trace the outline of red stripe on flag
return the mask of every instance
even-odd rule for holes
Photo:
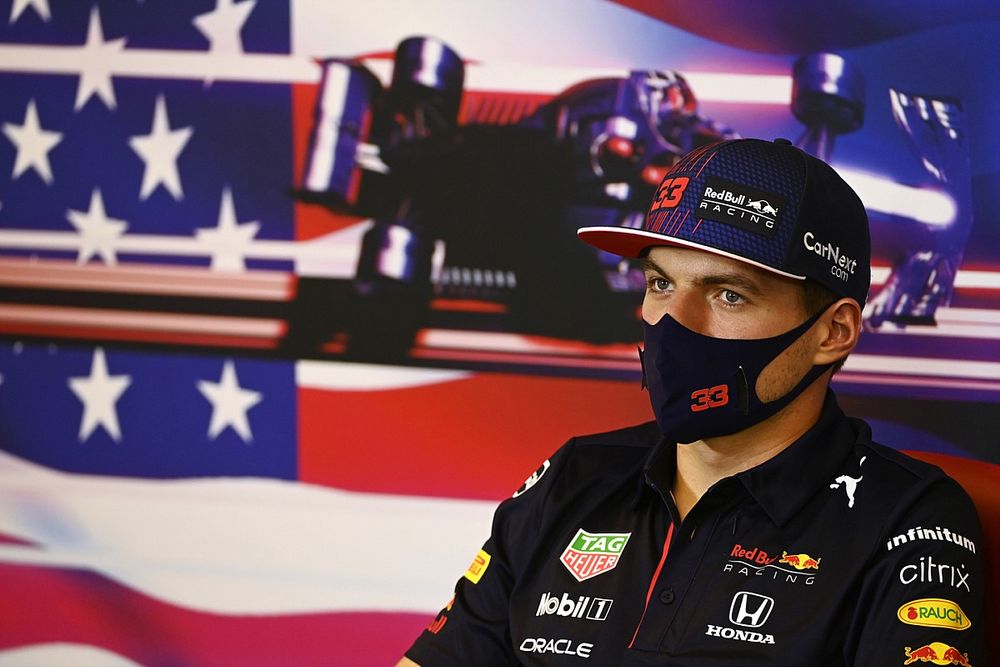
[[[507,496],[561,444],[574,435],[604,431],[652,419],[648,399],[635,382],[482,374],[432,385],[380,391],[299,390],[299,477],[303,481],[359,491],[497,500]]]
[[[211,614],[177,607],[142,594],[96,574],[81,571],[0,565],[0,619],[0,649],[54,642],[80,643],[100,647],[145,665],[326,665],[381,666],[394,664],[433,618],[433,614],[377,613],[339,613],[259,616]]]
[[[20,537],[0,532],[0,545],[8,545],[31,546],[37,546],[36,542],[24,539]]]

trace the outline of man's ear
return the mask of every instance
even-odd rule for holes
[[[821,325],[819,329],[821,337],[812,362],[816,365],[823,365],[836,362],[846,357],[856,346],[861,330],[862,315],[860,306],[855,300],[848,298],[843,298],[828,307],[826,311],[820,318]]]

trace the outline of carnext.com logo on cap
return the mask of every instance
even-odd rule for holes
[[[818,240],[812,231],[804,233],[803,242],[806,249],[831,263],[830,274],[846,283],[855,272],[857,264],[857,259],[850,257],[843,252],[840,247],[831,243]]]
[[[777,194],[760,190],[716,177],[708,177],[696,211],[699,218],[725,223],[749,231],[767,236],[773,235],[786,199]]]

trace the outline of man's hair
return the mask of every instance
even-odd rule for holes
[[[811,278],[805,278],[801,284],[801,289],[802,301],[808,317],[812,317],[823,311],[841,298],[831,290]],[[834,374],[842,368],[847,358],[846,356],[834,364],[833,369]]]

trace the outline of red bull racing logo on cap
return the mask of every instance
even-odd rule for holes
[[[942,642],[933,642],[918,648],[905,647],[904,652],[906,659],[902,664],[907,665],[917,662],[928,662],[938,665],[961,665],[965,667],[973,667],[968,659],[968,653],[960,653],[958,649]]]
[[[617,566],[631,533],[590,533],[580,528],[559,559],[576,579],[581,582],[611,570]]]
[[[779,221],[779,216],[785,205],[785,198],[775,193],[767,192],[738,183],[712,176],[707,178],[701,197],[695,212],[699,218],[725,223],[763,236],[772,236]]]

